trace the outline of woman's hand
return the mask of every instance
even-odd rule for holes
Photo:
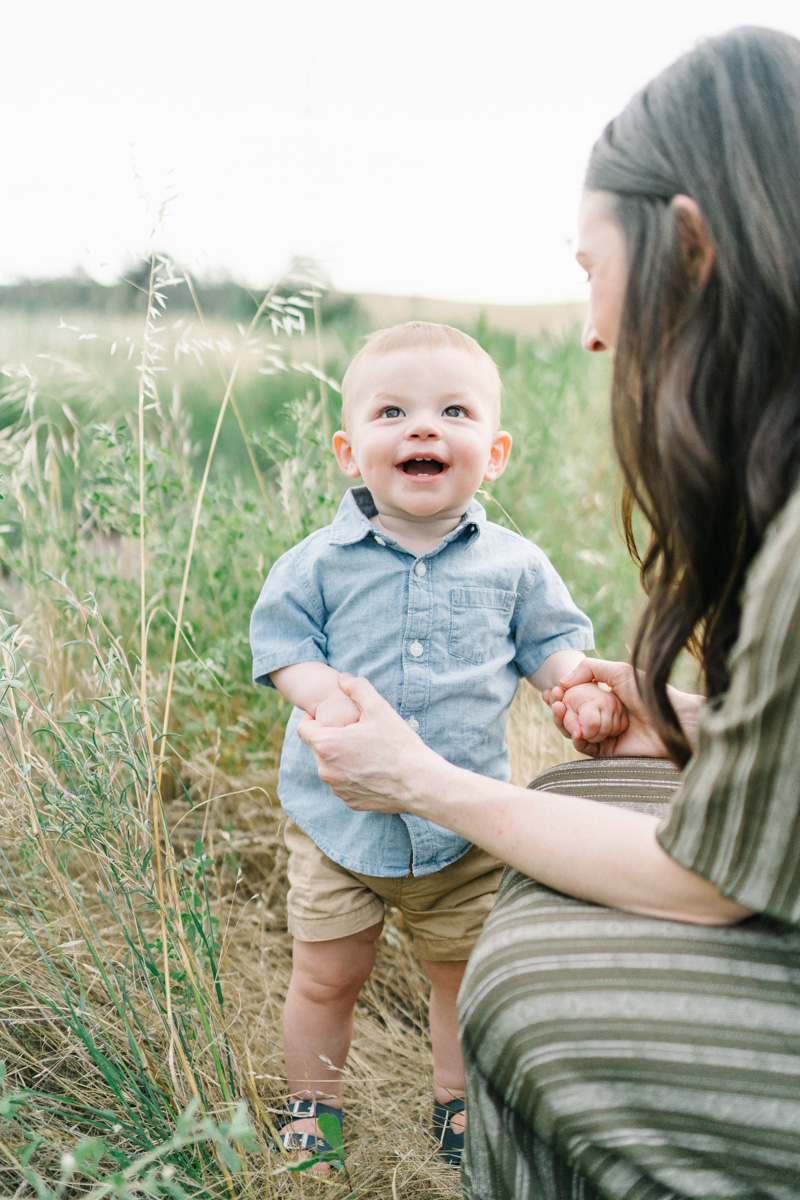
[[[587,658],[582,661],[571,674],[545,696],[550,705],[556,724],[566,738],[571,736],[568,728],[570,713],[563,699],[570,688],[587,683],[602,683],[610,687],[625,708],[627,715],[627,728],[617,736],[612,736],[599,743],[591,743],[580,737],[571,738],[577,751],[592,757],[613,757],[628,756],[667,757],[667,749],[651,724],[637,685],[634,670],[629,664]],[[671,688],[672,699],[687,694],[674,692]],[[701,702],[701,697],[687,697]]]
[[[306,713],[298,725],[297,734],[313,751],[321,780],[352,809],[397,813],[419,812],[419,794],[425,790],[419,784],[423,772],[429,777],[443,761],[431,750],[365,679],[342,674],[339,678],[339,687],[358,707],[360,714],[358,722],[339,728],[321,725]]]

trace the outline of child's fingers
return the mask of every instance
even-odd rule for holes
[[[574,741],[575,737],[581,735],[580,724],[577,715],[574,710],[569,708],[561,701],[552,702],[551,710],[555,724],[563,736]]]
[[[570,737],[579,751],[594,755],[611,753],[616,740],[629,727],[626,709],[611,689],[593,683],[586,686],[576,685],[565,690],[559,687],[551,689],[550,702],[555,721],[562,733]]]
[[[581,732],[584,739],[595,742],[604,735],[603,730],[603,714],[596,704],[582,704],[577,715]]]
[[[609,709],[609,731],[607,736],[612,737],[617,737],[624,733],[629,724],[627,711],[618,698],[614,695],[613,702]]]
[[[598,716],[598,725],[594,739],[599,742],[609,739],[615,739],[621,735],[627,727],[628,723],[627,713],[621,705],[616,704],[612,706],[605,706],[600,709]]]
[[[583,739],[586,735],[580,714],[571,708],[566,707],[562,723],[564,731],[574,742],[576,738]]]
[[[628,725],[627,712],[623,709],[614,711],[612,715],[611,722],[611,727],[609,736],[618,737],[627,729]]]
[[[597,741],[601,741],[611,737],[616,737],[621,731],[619,721],[620,714],[617,709],[617,707],[606,704],[599,710],[598,719]]]
[[[567,712],[566,705],[559,701],[551,703],[551,711],[554,722],[563,736],[567,737],[571,736],[564,727],[564,718]]]

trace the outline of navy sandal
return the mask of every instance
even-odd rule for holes
[[[447,1104],[434,1100],[432,1125],[434,1136],[439,1144],[439,1154],[450,1166],[461,1166],[464,1147],[464,1131],[455,1131],[452,1127],[451,1116],[465,1112],[466,1100],[462,1097],[451,1100]]]
[[[305,1151],[311,1153],[324,1153],[332,1151],[333,1147],[322,1136],[308,1132],[301,1132],[294,1129],[291,1123],[300,1118],[315,1118],[323,1114],[329,1114],[335,1117],[341,1128],[343,1124],[343,1116],[341,1108],[336,1108],[314,1099],[299,1099],[285,1104],[282,1114],[290,1122],[283,1127],[278,1135],[278,1139],[284,1149],[290,1152]]]

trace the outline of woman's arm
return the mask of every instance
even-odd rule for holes
[[[752,911],[722,896],[714,885],[675,863],[660,847],[654,834],[659,820],[647,815],[575,797],[523,789],[452,766],[426,746],[365,680],[341,675],[340,685],[362,712],[358,723],[339,729],[323,727],[306,716],[297,731],[314,752],[321,778],[353,809],[412,813],[450,829],[545,885],[586,900],[655,917],[709,925],[729,925],[749,916]]]

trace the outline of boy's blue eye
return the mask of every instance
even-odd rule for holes
[[[463,407],[459,405],[450,405],[444,409],[444,415],[448,417],[458,417],[464,415],[465,411]]]
[[[381,416],[389,418],[394,418],[402,416],[402,410],[398,407],[388,407],[382,410]]]

